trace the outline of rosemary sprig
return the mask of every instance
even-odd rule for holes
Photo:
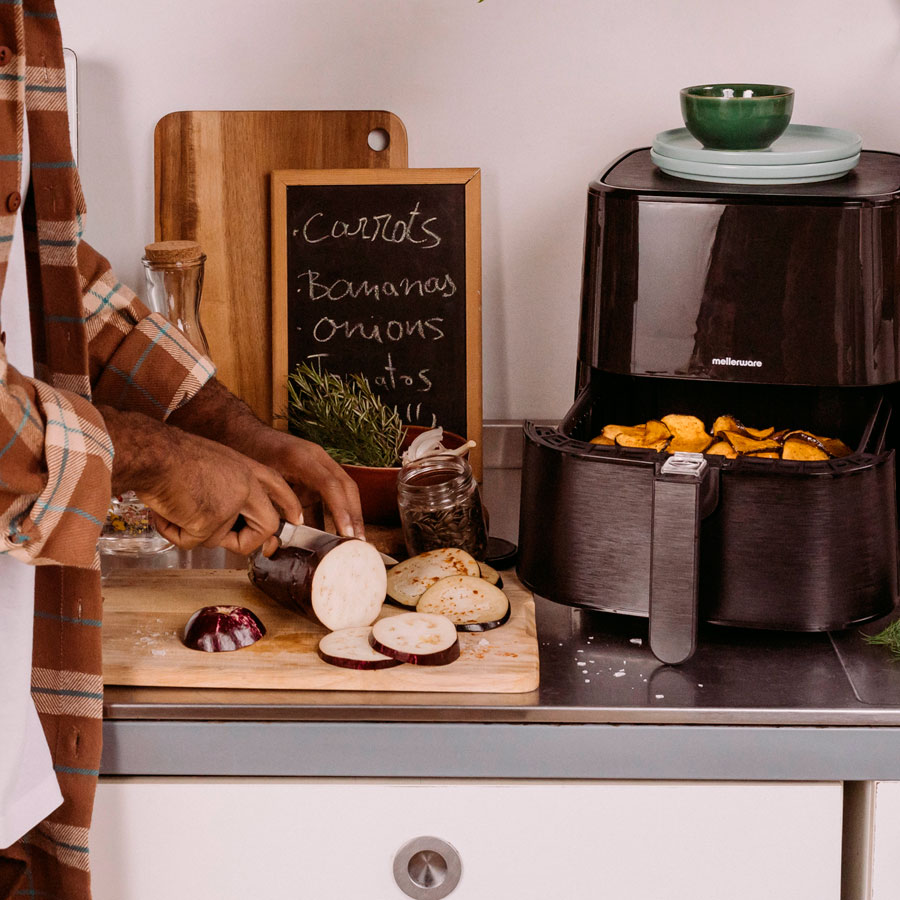
[[[337,462],[344,464],[386,467],[399,465],[403,426],[396,408],[387,406],[373,391],[365,376],[358,374],[343,377],[322,369],[319,364],[301,363],[288,378],[288,425],[291,433],[320,444]]]
[[[886,646],[890,652],[894,661],[900,661],[900,619],[898,619],[888,625],[880,632],[874,635],[869,635],[863,634],[864,641],[872,645],[879,645]]]

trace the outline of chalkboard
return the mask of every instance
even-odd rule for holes
[[[384,401],[395,406],[407,425],[440,426],[478,442],[470,460],[480,474],[482,397],[481,348],[480,172],[476,169],[350,170],[275,171],[272,175],[273,308],[273,414],[277,419],[287,408],[286,378],[299,362],[320,360],[322,368],[340,374],[363,373]]]

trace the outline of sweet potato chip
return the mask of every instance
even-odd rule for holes
[[[775,441],[770,439],[764,440],[760,440],[737,433],[733,432],[724,432],[718,436],[729,442],[737,453],[757,453],[772,450],[777,451],[780,445]]]
[[[823,437],[819,436],[818,439],[827,453],[833,458],[838,458],[850,455],[853,451],[841,439]]]
[[[767,439],[772,437],[774,433],[774,426],[760,429],[746,426],[733,416],[720,416],[715,421],[712,430],[712,434],[717,436],[721,433],[727,432],[734,433],[759,440]]]
[[[705,451],[707,455],[720,455],[729,458],[737,458],[738,454],[730,444],[727,441],[721,440],[714,443]]]
[[[615,440],[611,438],[603,436],[602,434],[591,439],[590,443],[595,444],[607,446],[615,446]]]
[[[623,428],[615,437],[615,443],[619,446],[626,447],[652,449],[658,451],[663,450],[671,438],[669,430],[663,423],[656,420],[651,420],[647,423],[631,428]]]
[[[744,454],[743,455],[754,458],[763,458],[778,459],[782,457],[779,451],[759,451],[757,452],[752,452]]]
[[[662,423],[666,425],[673,436],[666,448],[667,453],[684,452],[695,452],[702,453],[713,441],[712,437],[707,433],[703,422],[697,417],[685,415],[667,415],[662,418]]]
[[[821,447],[802,439],[792,437],[785,440],[782,450],[782,459],[791,460],[827,460],[829,457],[827,452]]]
[[[761,429],[752,428],[747,426],[743,426],[745,432],[747,436],[762,440],[770,438],[773,436],[775,430],[773,426]]]
[[[806,443],[823,452],[827,453],[826,449],[818,437],[809,432],[802,430],[796,430],[787,433],[784,437],[784,442],[793,441],[800,441]]]

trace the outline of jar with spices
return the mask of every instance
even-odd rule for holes
[[[484,559],[488,540],[485,516],[478,487],[468,462],[463,456],[443,455],[430,455],[404,464],[398,478],[398,504],[407,551],[411,556],[430,550],[448,547],[455,547],[465,550],[477,559]]]
[[[134,556],[157,553],[172,548],[174,545],[158,533],[153,524],[149,510],[132,491],[127,493],[112,498],[105,522],[100,535],[99,546],[101,552]]]

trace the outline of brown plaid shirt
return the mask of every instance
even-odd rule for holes
[[[101,599],[96,541],[108,507],[113,449],[95,402],[163,419],[190,399],[213,374],[213,368],[164,317],[150,313],[110,271],[108,262],[83,241],[85,206],[70,147],[61,38],[53,0],[0,0],[0,288],[4,280],[16,217],[26,115],[30,139],[31,185],[22,210],[36,379],[24,377],[8,364],[4,347],[0,344],[0,552],[38,566],[35,607],[32,694],[43,724],[65,803],[5,855],[24,859],[30,864],[17,896],[85,900],[89,897],[88,829],[101,752],[102,682],[101,657]],[[5,894],[0,870],[0,899]]]

